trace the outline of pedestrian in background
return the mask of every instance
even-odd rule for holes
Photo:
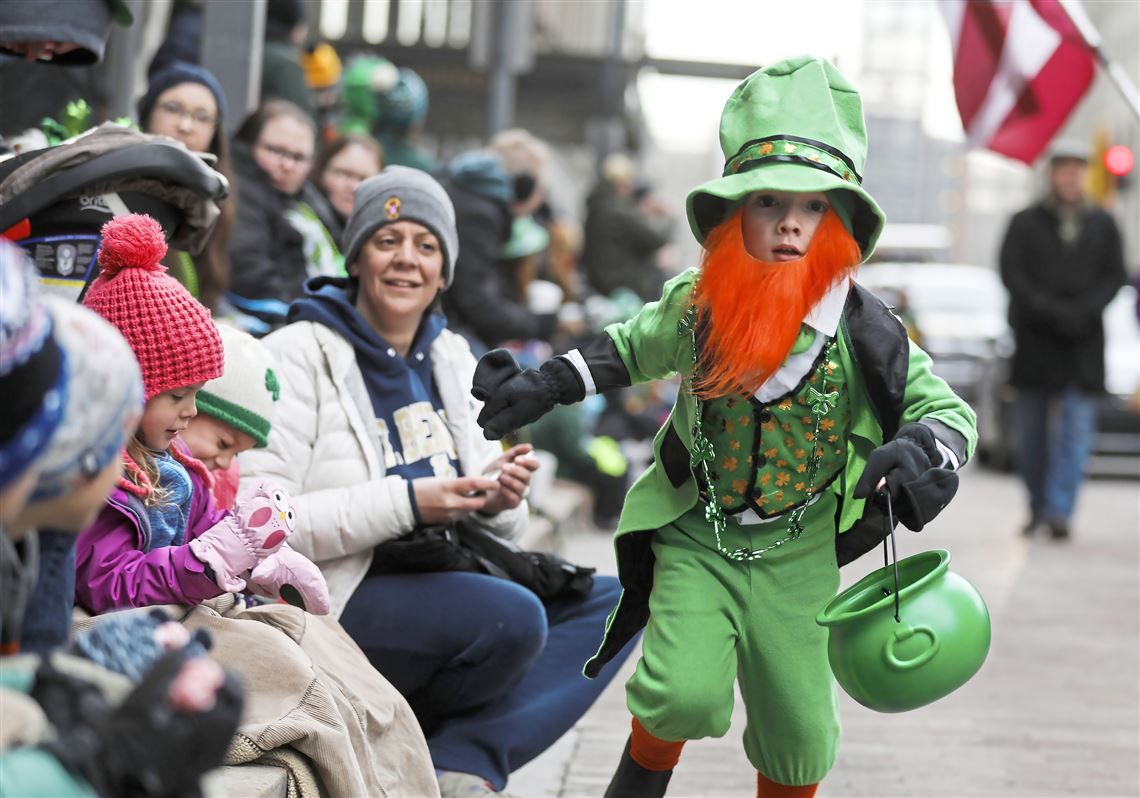
[[[313,185],[325,197],[331,217],[321,219],[340,247],[344,225],[352,211],[356,187],[365,179],[379,173],[383,165],[383,153],[379,144],[368,135],[351,133],[338,136],[323,146],[315,162],[310,178]]]
[[[307,180],[313,163],[316,139],[315,124],[299,107],[285,100],[267,100],[244,121],[236,133],[233,146],[234,166],[241,189],[237,210],[237,225],[230,246],[232,272],[230,302],[237,308],[272,324],[282,323],[290,301],[302,295],[307,277],[343,274],[343,261],[334,238],[321,220],[331,215],[331,210],[315,210],[328,202]]]
[[[27,137],[27,130],[41,127],[44,117],[58,118],[70,100],[83,99],[94,106],[105,101],[105,92],[95,79],[93,69],[43,69],[44,64],[67,67],[83,67],[101,63],[113,23],[126,27],[133,25],[133,15],[124,0],[4,0],[0,5],[0,95],[3,99],[3,114],[0,118],[0,137],[8,136],[9,144]],[[0,154],[9,151],[0,138]]]
[[[591,288],[605,296],[617,290],[623,288],[633,291],[644,301],[652,301],[660,296],[664,275],[656,266],[657,252],[670,241],[673,220],[656,200],[645,193],[639,198],[635,183],[634,165],[627,156],[619,153],[608,156],[603,165],[601,179],[588,197],[582,260]]]
[[[509,240],[519,198],[515,188],[521,185],[526,192],[536,191],[540,181],[532,179],[527,185],[509,176],[498,154],[482,151],[468,151],[457,156],[449,164],[441,182],[454,207],[460,246],[453,283],[441,299],[450,328],[466,337],[476,356],[505,341],[518,340],[549,340],[558,325],[557,312],[561,299],[544,306],[533,306],[513,301],[511,287],[504,283],[500,263],[502,250]]]
[[[1097,398],[1105,389],[1103,310],[1126,280],[1121,237],[1112,216],[1088,202],[1084,191],[1088,152],[1081,145],[1060,144],[1051,152],[1048,168],[1048,190],[1043,199],[1012,217],[1000,254],[1001,276],[1010,294],[1009,319],[1016,345],[1009,382],[1018,390],[1019,464],[1029,494],[1030,518],[1023,531],[1028,535],[1047,528],[1053,539],[1067,539],[1078,490],[1095,435]]]
[[[146,92],[138,103],[138,121],[144,132],[167,136],[181,142],[192,152],[209,152],[217,158],[212,167],[224,176],[231,187],[229,197],[219,205],[220,217],[201,252],[194,256],[183,250],[172,250],[165,261],[170,273],[207,307],[216,312],[229,283],[230,273],[229,245],[235,221],[235,183],[229,155],[229,145],[223,125],[226,106],[224,92],[214,76],[207,70],[195,64],[173,61],[152,74]]]

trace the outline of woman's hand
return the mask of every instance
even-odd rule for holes
[[[497,495],[501,484],[487,477],[462,477],[454,479],[435,477],[425,477],[413,480],[412,485],[420,517],[425,524],[442,524],[455,521],[487,506],[492,495]]]
[[[519,506],[528,492],[533,472],[539,468],[540,462],[533,455],[533,446],[529,444],[521,444],[511,448],[489,465],[485,472],[492,474],[498,472],[498,491],[490,497],[482,511],[485,515],[492,515]]]

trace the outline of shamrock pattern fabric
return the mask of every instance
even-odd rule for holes
[[[714,453],[708,472],[723,513],[736,514],[751,506],[761,517],[775,517],[796,507],[827,486],[842,470],[846,461],[846,435],[849,419],[849,404],[842,367],[832,347],[826,347],[801,384],[784,396],[766,404],[748,396],[722,397],[704,403],[701,425]],[[813,451],[820,459],[815,480],[807,478]],[[816,429],[816,408],[822,414]]]

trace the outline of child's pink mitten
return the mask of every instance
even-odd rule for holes
[[[287,545],[283,545],[278,551],[263,560],[253,569],[248,579],[250,590],[256,594],[276,598],[280,598],[315,615],[327,615],[330,611],[330,599],[326,583],[320,570],[316,565]]]

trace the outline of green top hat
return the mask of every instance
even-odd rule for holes
[[[720,142],[726,161],[722,176],[691,190],[686,201],[690,228],[701,244],[709,232],[729,215],[737,202],[753,191],[832,192],[832,204],[860,246],[864,260],[871,255],[886,219],[881,209],[861,186],[867,146],[861,99],[853,86],[828,61],[810,56],[800,56],[776,63],[752,74],[737,87],[725,105],[720,124]]]

